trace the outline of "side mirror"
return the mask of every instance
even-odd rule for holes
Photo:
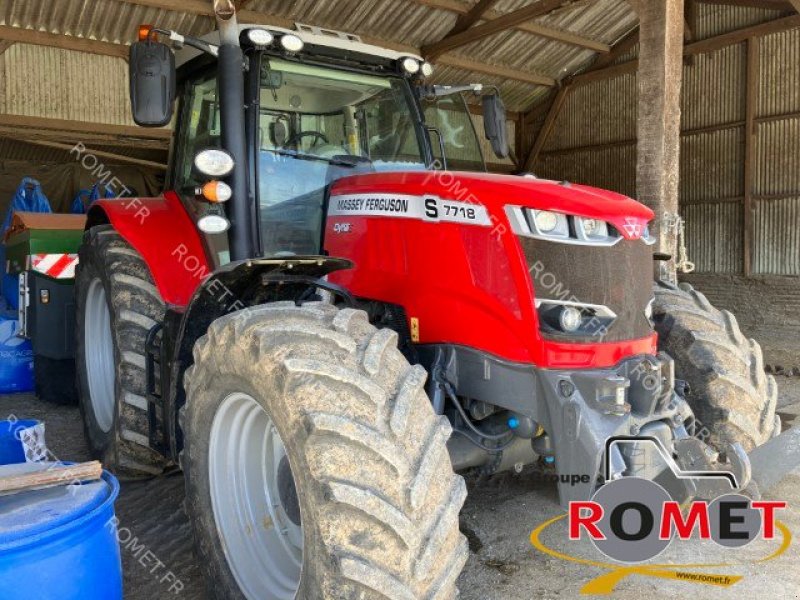
[[[133,119],[136,124],[146,127],[157,127],[167,125],[172,117],[176,88],[176,74],[174,54],[169,46],[155,41],[142,41],[131,44],[129,58],[130,99]]]
[[[510,152],[508,141],[506,118],[506,110],[501,98],[498,94],[490,94],[482,97],[483,110],[484,130],[486,139],[490,141],[493,151],[497,157],[503,159],[508,157]]]

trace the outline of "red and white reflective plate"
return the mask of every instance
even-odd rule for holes
[[[62,279],[75,278],[75,268],[78,263],[78,254],[36,254],[29,257],[30,264],[30,268],[35,271],[45,274],[53,278]]]

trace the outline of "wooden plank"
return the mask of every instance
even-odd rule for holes
[[[472,71],[492,76],[505,78],[543,86],[554,86],[556,82],[553,78],[529,72],[486,63],[473,61],[456,55],[441,56],[436,62],[440,65],[449,66]]]
[[[13,41],[5,40],[0,40],[0,55],[2,55],[7,49],[11,47],[14,43]]]
[[[564,0],[540,0],[533,4],[503,15],[461,33],[447,37],[439,41],[422,48],[423,56],[430,59],[437,57],[444,53],[494,34],[510,29],[522,23],[544,15],[554,10],[564,4]]]
[[[547,116],[537,137],[532,148],[525,161],[523,170],[528,172],[532,171],[534,164],[550,135],[557,119],[564,105],[571,86],[564,86],[559,90],[554,99]]]
[[[800,13],[800,0],[789,0],[789,1],[796,12]]]
[[[82,154],[86,154],[109,159],[122,163],[145,167],[157,170],[167,171],[167,164],[155,162],[101,150],[86,148],[82,150]],[[74,146],[57,142],[39,140],[21,139],[22,142],[39,146],[69,151],[73,150]]]
[[[8,114],[0,114],[0,126],[13,127],[24,129],[36,129],[75,133],[92,133],[106,134],[113,137],[150,139],[162,140],[168,143],[172,136],[172,130],[161,128],[145,128],[141,127],[58,119]]]
[[[743,245],[743,270],[745,276],[750,276],[752,272],[754,237],[753,210],[753,197],[755,185],[756,138],[757,130],[755,119],[758,109],[759,56],[760,48],[760,38],[754,37],[747,41],[746,84],[744,166],[744,215],[743,224],[744,228]]]
[[[7,41],[43,46],[109,56],[127,59],[129,50],[127,46],[119,44],[81,38],[75,36],[54,34],[30,29],[0,25],[0,39]]]
[[[102,465],[98,460],[72,465],[65,465],[53,466],[46,469],[22,474],[0,477],[0,494],[9,494],[63,485],[67,485],[83,481],[92,481],[99,480],[102,476]]]
[[[712,52],[726,46],[743,42],[752,37],[767,35],[795,28],[800,27],[800,15],[793,15],[791,16],[777,19],[753,26],[743,28],[724,34],[689,44],[684,47],[684,53],[688,55]]]

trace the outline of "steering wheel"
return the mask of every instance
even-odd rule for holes
[[[318,145],[319,141],[321,141],[326,144],[330,144],[328,138],[321,132],[308,130],[310,131],[302,131],[293,135],[284,143],[284,147],[292,146],[298,144],[302,138],[309,136],[315,136],[315,141],[312,147]]]

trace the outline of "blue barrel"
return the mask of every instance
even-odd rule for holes
[[[30,462],[44,456],[27,456],[31,451],[35,454],[41,455],[40,449],[44,449],[44,426],[39,420],[2,420],[0,424],[0,465]],[[41,441],[32,442],[32,438],[39,437],[37,429],[41,430]],[[26,454],[26,445],[29,449]]]
[[[61,486],[9,495],[0,497],[0,596],[5,600],[120,600],[122,596],[122,572],[114,506],[119,490],[119,484],[113,475],[104,471],[102,480],[78,485]],[[0,476],[32,470],[33,464],[0,466]]]
[[[34,390],[34,356],[31,341],[18,336],[19,328],[19,323],[17,319],[6,314],[0,314],[0,393],[28,392]]]

